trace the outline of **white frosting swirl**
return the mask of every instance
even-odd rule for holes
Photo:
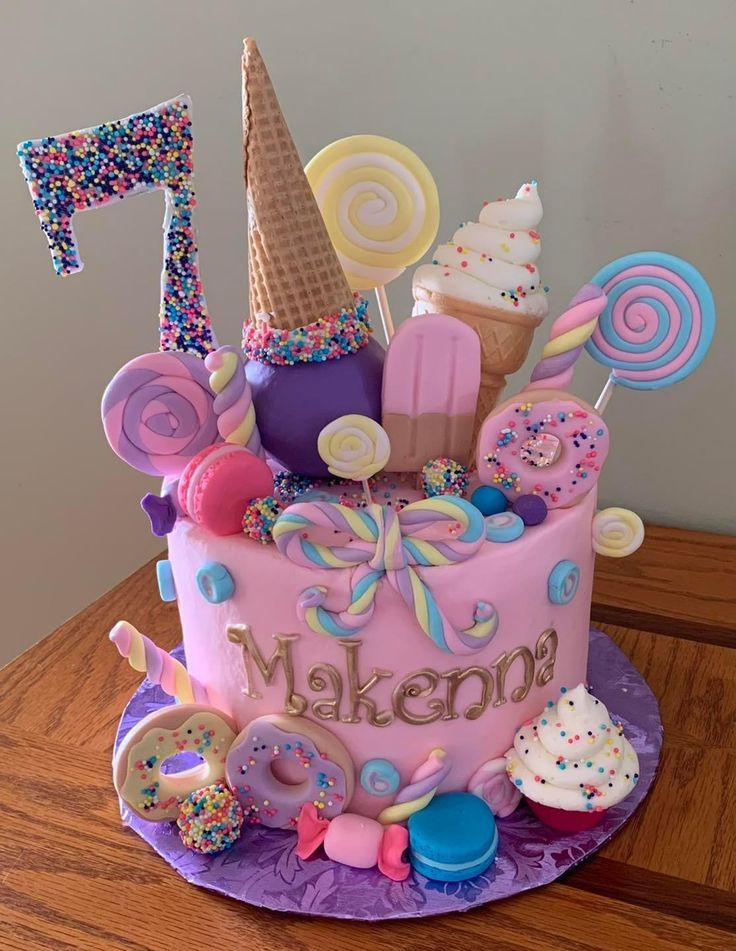
[[[624,735],[622,726],[613,722],[604,704],[589,694],[582,683],[575,688],[562,694],[557,704],[550,700],[540,715],[517,729],[513,747],[505,754],[509,776],[518,789],[530,799],[543,805],[568,811],[602,810],[617,804],[631,792],[639,778],[638,756]]]
[[[536,262],[541,249],[540,237],[535,229],[542,219],[542,206],[535,181],[522,185],[515,198],[485,203],[476,222],[465,223],[454,233],[452,241],[437,248],[431,264],[421,266],[415,272],[413,284],[429,291],[450,296],[479,305],[544,317],[549,309]]]

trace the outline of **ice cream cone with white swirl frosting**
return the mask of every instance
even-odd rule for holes
[[[606,810],[629,795],[639,779],[639,764],[637,754],[625,736],[622,725],[612,720],[605,705],[589,693],[582,683],[570,691],[563,688],[558,702],[550,700],[538,717],[528,721],[517,729],[513,747],[506,753],[507,771],[512,782],[525,798],[530,808],[540,820],[553,829],[570,833],[592,828],[602,820]]]
[[[474,444],[483,421],[496,404],[505,385],[507,375],[519,369],[525,360],[535,331],[548,312],[546,294],[536,263],[541,248],[540,237],[536,229],[543,215],[536,181],[521,186],[515,198],[484,203],[477,222],[467,222],[456,230],[451,241],[437,248],[431,263],[418,267],[413,278],[414,314],[443,313],[457,318],[475,329],[481,339],[481,382],[474,427]]]

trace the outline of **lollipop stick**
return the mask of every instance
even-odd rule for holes
[[[368,481],[367,479],[363,479],[361,482],[367,504],[372,505],[373,501]]]
[[[385,286],[379,284],[375,289],[378,306],[386,341],[389,342],[395,333],[389,306],[388,299],[386,293]]]
[[[595,404],[595,411],[602,414],[607,406],[613,394],[616,383],[615,375],[612,371],[598,399]]]

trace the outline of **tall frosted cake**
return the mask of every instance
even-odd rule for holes
[[[75,213],[144,191],[164,190],[166,208],[159,351],[134,358],[115,374],[102,399],[102,419],[108,442],[124,461],[161,482],[141,503],[155,534],[168,539],[168,555],[156,565],[161,598],[177,602],[186,666],[126,620],[109,634],[121,654],[171,698],[130,728],[114,755],[114,785],[127,813],[153,823],[177,823],[183,845],[205,855],[246,847],[254,829],[287,830],[301,863],[320,850],[333,862],[401,882],[459,881],[484,873],[493,865],[506,817],[528,806],[547,827],[566,833],[593,827],[640,779],[637,754],[603,704],[585,688],[595,553],[622,557],[644,539],[640,518],[626,509],[597,510],[597,483],[610,448],[602,412],[569,392],[576,361],[585,347],[625,385],[648,387],[701,361],[712,332],[712,303],[701,277],[686,263],[654,252],[615,262],[585,285],[552,324],[541,359],[521,393],[502,398],[506,377],[521,368],[549,305],[539,266],[542,205],[536,181],[524,182],[512,198],[487,202],[414,272],[412,316],[394,330],[384,286],[433,247],[439,222],[437,189],[424,163],[404,145],[376,136],[354,136],[329,145],[304,170],[256,44],[246,39],[243,61],[244,164],[248,222],[250,305],[241,347],[217,345],[200,282],[193,220],[191,103],[183,96],[117,122],[20,144],[18,155],[60,275],[82,268],[71,222]],[[665,364],[665,333],[656,330],[633,342],[616,309],[631,307],[646,324],[662,309],[665,279],[698,311],[697,341]],[[366,293],[376,288],[387,347],[374,338]]]

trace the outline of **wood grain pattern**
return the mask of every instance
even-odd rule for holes
[[[639,554],[620,561],[599,558],[593,616],[610,618],[603,628],[616,640],[648,680],[660,702],[665,730],[665,745],[658,780],[643,807],[603,851],[552,886],[460,915],[372,925],[279,915],[245,906],[186,884],[132,832],[121,825],[110,776],[111,745],[120,712],[141,678],[118,657],[106,638],[116,620],[130,614],[165,648],[179,641],[176,606],[159,602],[152,561],[0,672],[0,809],[0,950],[169,951],[212,947],[275,951],[421,949],[455,946],[465,951],[621,949],[634,946],[657,951],[736,948],[736,664],[736,541],[724,537],[654,528]]]

